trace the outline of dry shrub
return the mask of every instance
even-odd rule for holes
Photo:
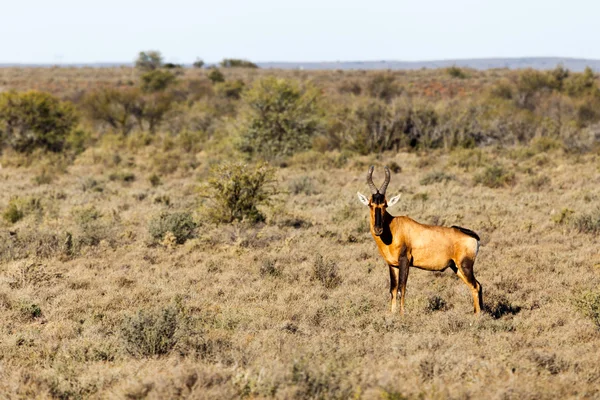
[[[600,234],[600,208],[593,213],[576,216],[571,219],[571,223],[580,233]]]
[[[442,171],[435,171],[428,174],[420,180],[420,184],[423,185],[429,185],[435,183],[445,183],[449,181],[455,180],[455,177]]]
[[[138,358],[165,355],[174,347],[177,342],[176,334],[179,323],[179,312],[173,307],[166,307],[166,308],[151,311],[141,310],[135,314],[126,318],[121,325],[121,335],[125,343],[125,348],[128,353]]]
[[[312,274],[311,279],[315,280],[321,283],[325,288],[330,289],[334,288],[338,286],[342,283],[342,279],[338,272],[338,267],[335,261],[326,259],[321,255],[319,253],[314,260]]]

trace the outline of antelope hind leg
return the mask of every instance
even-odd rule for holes
[[[483,307],[483,302],[482,287],[480,283],[475,279],[473,271],[473,267],[474,261],[469,258],[464,258],[461,262],[458,267],[456,273],[465,283],[471,289],[473,298],[474,308],[474,313],[478,315]]]

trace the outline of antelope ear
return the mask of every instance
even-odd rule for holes
[[[396,196],[391,198],[388,203],[388,207],[390,207],[396,204],[399,200],[401,196],[401,194],[400,194]]]
[[[359,192],[357,192],[358,197],[360,202],[363,204],[368,206],[369,205],[369,201],[367,197],[366,197],[362,194]]]

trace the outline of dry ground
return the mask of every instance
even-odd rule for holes
[[[0,392],[3,398],[234,398],[471,398],[600,398],[600,330],[578,310],[574,302],[583,290],[596,289],[600,281],[600,254],[597,236],[578,232],[567,223],[568,218],[598,209],[600,198],[600,159],[597,155],[569,156],[559,151],[543,154],[520,149],[472,150],[450,153],[402,153],[379,158],[355,157],[341,164],[335,155],[303,154],[292,159],[287,167],[278,169],[280,201],[267,211],[267,223],[256,226],[201,224],[197,236],[182,245],[153,244],[148,233],[148,222],[163,210],[192,210],[200,223],[198,187],[208,174],[208,156],[195,154],[195,166],[161,178],[162,184],[154,188],[148,181],[152,167],[143,149],[116,161],[101,149],[89,149],[71,165],[47,179],[39,179],[42,163],[18,167],[5,157],[0,174],[0,205],[3,210],[16,195],[26,204],[26,217],[14,224],[0,222]],[[388,272],[368,231],[367,210],[356,200],[356,191],[369,192],[364,180],[368,165],[375,163],[377,180],[381,179],[381,167],[394,161],[402,168],[394,174],[387,192],[404,194],[392,214],[405,214],[421,222],[470,227],[481,235],[483,243],[474,270],[483,287],[487,313],[474,318],[469,290],[452,272],[410,271],[407,292],[407,314],[402,317],[388,313]],[[141,312],[172,316],[176,331],[165,354],[147,356],[127,338]],[[474,176],[494,160],[516,174],[514,184],[495,189],[474,184]],[[81,212],[93,206],[99,212],[90,231],[77,220]],[[330,268],[329,288],[313,276],[317,268]],[[114,172],[132,172],[135,179],[119,179]],[[95,246],[80,241],[97,238]]]

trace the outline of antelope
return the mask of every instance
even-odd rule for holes
[[[390,304],[391,312],[397,312],[397,296],[400,288],[400,315],[404,314],[404,306],[409,267],[413,267],[430,271],[443,271],[450,267],[471,290],[472,294],[475,314],[479,314],[483,306],[481,285],[474,276],[473,267],[479,248],[480,237],[474,232],[458,226],[446,227],[421,224],[406,216],[391,216],[386,209],[396,204],[402,195],[393,196],[388,203],[386,199],[386,191],[391,178],[389,168],[385,166],[385,180],[378,190],[374,184],[372,177],[374,166],[370,166],[367,176],[367,182],[372,195],[370,199],[357,191],[359,201],[370,208],[370,230],[380,253],[389,267],[391,300]]]

